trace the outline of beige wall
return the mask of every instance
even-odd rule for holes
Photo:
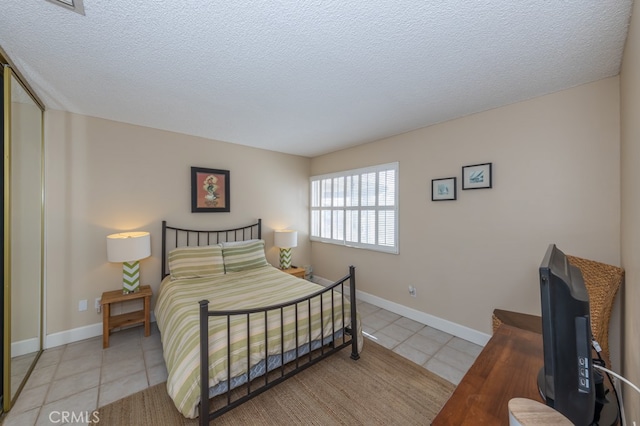
[[[106,236],[114,231],[145,230],[151,232],[152,256],[141,261],[141,280],[157,291],[160,281],[161,222],[164,218],[171,224],[202,229],[222,229],[250,223],[259,218],[263,218],[263,237],[266,241],[268,261],[277,266],[277,249],[273,247],[273,229],[290,227],[299,231],[299,246],[293,250],[293,263],[306,264],[310,259],[310,245],[307,238],[308,220],[308,193],[309,159],[100,119],[48,109],[45,116],[46,195],[46,330],[48,335],[102,322],[93,307],[94,301],[103,291],[121,288],[123,266],[107,262]],[[190,213],[190,170],[191,166],[230,170],[231,188],[231,213]],[[85,312],[78,312],[78,301],[88,299],[89,309]]]
[[[344,274],[346,265],[350,262],[357,267],[358,289],[389,301],[490,334],[492,309],[497,308],[540,314],[538,268],[548,244],[555,243],[568,253],[616,265],[620,263],[620,224],[619,79],[611,78],[579,87],[425,128],[380,141],[311,159],[312,175],[395,161],[399,161],[400,253],[395,255],[312,242],[312,264],[317,275],[334,279]],[[494,169],[493,189],[460,191],[461,166],[492,161]],[[458,201],[430,202],[431,179],[458,176]],[[409,297],[408,285],[416,286],[417,298]]]
[[[621,174],[622,196],[621,219],[622,226],[621,239],[622,246],[621,259],[626,272],[625,283],[624,329],[623,374],[636,385],[640,385],[640,312],[637,307],[640,299],[640,128],[640,13],[635,2],[624,54],[621,75]],[[640,424],[640,396],[627,387],[624,394],[628,425],[635,421]]]

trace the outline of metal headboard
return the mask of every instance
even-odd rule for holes
[[[174,248],[188,246],[204,246],[224,242],[241,241],[255,239],[261,239],[261,219],[258,219],[256,223],[238,228],[223,230],[197,230],[174,227],[167,225],[166,221],[162,220],[162,251],[161,274],[162,279],[169,274],[167,253]]]

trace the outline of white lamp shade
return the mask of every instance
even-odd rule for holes
[[[127,262],[136,261],[150,256],[150,236],[149,232],[127,232],[125,233],[120,233],[107,236],[107,251],[108,261],[113,262]]]
[[[297,247],[297,231],[289,230],[279,230],[275,231],[274,244],[276,247],[285,248],[290,248]]]

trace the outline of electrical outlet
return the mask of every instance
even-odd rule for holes
[[[101,298],[96,298],[95,301],[95,308],[97,312],[97,313],[101,313]]]
[[[416,288],[413,286],[409,286],[409,292],[410,296],[415,297],[417,296]]]
[[[86,300],[81,300],[79,301],[78,310],[81,311],[86,311],[87,309],[87,300],[85,299]]]

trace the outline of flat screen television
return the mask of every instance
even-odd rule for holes
[[[548,247],[539,269],[543,341],[544,365],[538,378],[538,388],[547,405],[561,413],[576,425],[591,425],[594,419],[596,393],[591,348],[592,336],[590,320],[589,297],[580,270],[569,263],[564,253],[553,244]]]

